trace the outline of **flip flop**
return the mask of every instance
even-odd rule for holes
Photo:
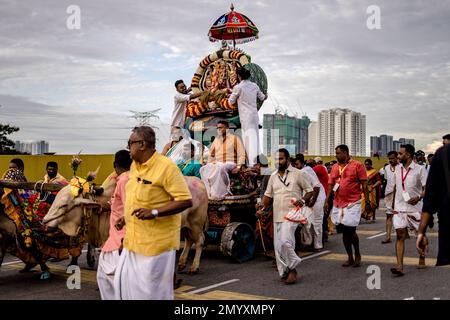
[[[396,268],[391,268],[390,270],[392,273],[393,274],[398,277],[404,276],[404,273]]]
[[[380,242],[383,244],[391,243],[391,240],[384,240]]]
[[[342,263],[342,267],[349,267],[353,265],[354,263],[354,261],[349,261],[347,260],[343,265]]]
[[[51,279],[52,276],[50,272],[49,271],[45,271],[41,273],[40,280],[47,280]]]

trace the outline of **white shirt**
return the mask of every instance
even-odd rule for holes
[[[385,166],[384,171],[385,172],[384,176],[387,182],[386,184],[385,195],[387,195],[393,192],[394,191],[395,181],[395,168],[399,166],[399,164],[398,164],[394,167],[393,168],[390,164]]]
[[[423,201],[421,200],[414,206],[409,204],[404,200],[403,195],[404,191],[408,192],[408,193],[411,198],[416,197],[421,195],[422,191],[422,187],[425,187],[427,178],[427,174],[424,166],[419,165],[416,163],[412,162],[408,168],[404,168],[402,164],[397,165],[394,173],[395,177],[396,192],[395,197],[395,203],[394,210],[401,212],[422,212]],[[404,186],[405,190],[403,191],[402,181],[402,167],[403,171]],[[407,173],[409,168],[409,173]]]
[[[323,186],[320,182],[316,173],[311,167],[305,165],[301,170],[302,171],[303,171],[310,175],[312,179],[314,185],[313,188],[318,187],[320,188],[319,194],[318,195],[317,200],[321,200],[326,198],[326,195],[325,190]],[[319,204],[319,202],[315,202],[317,203],[313,206],[315,207],[316,204]]]
[[[258,86],[258,85],[248,80],[243,80],[234,87],[230,96],[228,100],[232,104],[238,103],[238,110],[240,118],[246,120],[254,118],[254,117],[258,118],[257,99],[261,100],[265,100],[265,95],[261,91]],[[258,125],[258,123],[255,124]]]
[[[295,198],[297,200],[302,199],[305,193],[312,192],[314,187],[314,182],[310,175],[291,166],[289,166],[282,177],[279,177],[278,170],[273,173],[270,178],[268,184],[265,194],[264,195],[273,199],[273,222],[283,222],[285,216],[293,206],[290,202],[291,198]]]
[[[186,113],[186,106],[190,99],[190,95],[188,94],[184,94],[177,91],[174,97],[174,108],[172,116],[171,125],[172,126],[177,126],[183,128],[185,123]]]

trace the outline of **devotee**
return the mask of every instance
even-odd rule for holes
[[[398,153],[395,151],[390,151],[388,154],[389,164],[384,167],[386,183],[385,196],[384,201],[385,199],[386,211],[386,235],[385,240],[382,241],[382,244],[386,244],[391,242],[391,235],[393,223],[393,212],[395,195],[394,191],[395,181],[395,169],[398,164]]]
[[[447,134],[442,137],[443,141],[443,145],[450,144],[450,134]]]
[[[327,167],[323,165],[322,159],[319,157],[315,157],[317,158],[307,160],[308,165],[312,167],[323,187],[325,191],[326,196],[328,192],[328,184],[329,176],[328,172]],[[328,241],[328,236],[334,233],[334,226],[331,220],[330,212],[333,206],[333,197],[330,197],[329,200],[328,212],[324,212],[323,223],[323,242]]]
[[[450,143],[436,151],[426,184],[426,192],[424,198],[420,225],[416,242],[416,247],[420,255],[425,255],[428,250],[428,241],[426,237],[426,231],[432,216],[437,212],[439,224],[438,235],[438,252],[436,266],[450,265]]]
[[[429,173],[432,161],[434,154],[430,153],[431,154],[428,154],[427,158],[427,162],[428,162],[425,166],[425,168],[427,172],[428,173]]]
[[[313,195],[310,201],[307,205],[313,209],[313,217],[312,221],[313,239],[314,251],[320,251],[323,247],[323,222],[324,212],[323,208],[326,197],[325,191],[316,174],[314,170],[310,167],[306,165],[304,155],[300,153],[295,156],[295,168],[296,168],[309,174],[313,182]]]
[[[185,147],[190,145],[194,145],[194,159],[200,162],[202,158],[202,153],[207,152],[207,148],[205,147],[199,142],[191,138],[188,130],[177,127],[174,127],[171,129],[170,142],[165,145],[161,153],[161,154],[166,156],[170,158],[174,163],[178,165],[182,161],[186,160],[184,154]],[[187,153],[190,154],[190,151]]]
[[[259,121],[257,105],[257,99],[262,101],[268,98],[262,93],[257,84],[250,81],[251,73],[250,71],[242,67],[237,70],[237,74],[241,80],[239,84],[235,85],[228,100],[231,104],[235,104],[237,101],[238,107],[239,117],[241,125],[243,142],[248,158],[248,166],[252,168],[255,164],[254,160],[259,154]]]
[[[9,165],[9,169],[4,173],[3,178],[3,179],[8,180],[12,180],[24,182],[28,182],[24,174],[24,164],[23,160],[18,158],[15,158],[10,161]]]
[[[125,187],[125,200],[124,217],[126,229],[122,250],[114,281],[116,299],[163,300],[174,300],[173,282],[175,269],[176,251],[180,246],[181,212],[192,206],[192,198],[184,178],[177,166],[168,158],[156,152],[155,147],[155,133],[151,127],[141,126],[133,129],[128,145],[133,162],[130,169],[128,182]]]
[[[389,270],[396,276],[404,276],[403,264],[404,250],[404,241],[409,236],[408,229],[418,231],[421,215],[423,205],[422,200],[424,196],[427,176],[424,166],[418,164],[413,161],[415,149],[410,143],[405,145],[401,145],[398,154],[400,165],[396,166],[394,174],[395,176],[395,202],[394,209],[393,224],[397,234],[396,246],[397,266]],[[425,255],[419,255],[419,267],[425,267]],[[424,236],[424,241],[428,240]]]
[[[205,184],[209,198],[212,199],[222,198],[231,194],[230,185],[229,173],[238,173],[243,165],[245,165],[245,150],[239,137],[230,133],[229,130],[229,122],[221,120],[217,124],[218,135],[214,140],[209,150],[208,163],[200,169],[201,178]]]
[[[365,205],[370,206],[369,194],[367,186],[367,175],[364,166],[358,161],[351,159],[347,145],[340,145],[335,148],[336,152],[337,163],[332,166],[329,182],[329,188],[326,202],[323,210],[328,211],[328,200],[334,194],[334,206],[331,215],[333,223],[342,230],[343,236],[343,241],[348,257],[347,261],[341,266],[346,267],[360,267],[361,261],[361,256],[359,246],[359,240],[356,229],[359,224],[361,216],[361,188],[365,196]],[[353,257],[352,245],[355,251],[355,256]]]
[[[291,197],[298,201],[294,204],[304,203],[305,204],[309,203],[313,194],[314,183],[310,175],[293,167],[289,161],[289,152],[285,149],[280,149],[275,154],[276,165],[277,169],[270,177],[267,188],[259,208],[263,210],[273,203],[274,239],[274,244],[277,268],[282,281],[286,284],[293,284],[297,282],[297,273],[296,268],[302,259],[295,253],[295,232],[300,223],[285,219],[286,214],[292,209]]]
[[[64,186],[68,184],[69,183],[62,175],[58,173],[58,166],[57,162],[51,161],[49,162],[48,162],[46,166],[46,170],[47,174],[44,177],[44,183],[59,184]]]
[[[200,93],[193,93],[189,94],[191,88],[187,88],[182,79],[175,82],[176,93],[174,97],[174,107],[172,115],[171,123],[171,127],[178,127],[183,128],[185,124],[186,115],[186,107],[189,101],[198,97],[202,94]]]
[[[379,202],[381,190],[381,178],[378,170],[373,168],[373,164],[371,159],[366,159],[364,163],[366,171],[368,182],[367,182],[369,194],[369,200],[370,206],[366,206],[365,196],[363,192],[360,199],[362,199],[361,204],[361,213],[363,218],[374,221],[375,219],[375,212],[379,205]]]
[[[200,173],[201,163],[194,158],[195,156],[195,147],[193,144],[189,143],[184,145],[183,150],[183,159],[180,159],[177,164],[178,168],[182,171],[183,176],[194,176],[200,178],[201,178]]]
[[[102,300],[115,300],[114,276],[119,261],[123,237],[125,233],[125,229],[120,225],[123,221],[125,200],[125,186],[128,181],[129,170],[132,162],[129,151],[125,150],[121,150],[115,154],[114,165],[114,170],[117,175],[116,180],[116,186],[111,199],[111,207],[109,236],[102,248],[98,263],[97,274],[97,281]]]

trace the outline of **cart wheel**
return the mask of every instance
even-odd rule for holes
[[[255,232],[249,224],[245,223],[238,222],[234,222],[227,225],[224,230],[221,237],[221,243],[220,247],[221,251],[224,255],[229,256],[233,259],[241,263],[249,260],[253,258],[255,250]]]

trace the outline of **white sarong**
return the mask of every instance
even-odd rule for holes
[[[390,192],[392,193],[386,194],[384,199],[386,207],[386,214],[391,215],[393,214],[393,206],[394,196],[394,192]]]
[[[324,208],[325,199],[324,195],[319,195],[319,196],[314,205],[312,209],[313,209],[313,214],[311,224],[312,222],[312,229],[314,233],[314,248],[317,249],[322,249],[323,247],[322,239],[323,229],[323,219],[324,213],[323,206]]]
[[[118,250],[108,252],[101,252],[98,263],[97,276],[97,281],[102,301],[103,300],[115,300],[114,277],[120,257]]]
[[[205,184],[208,195],[209,198],[214,199],[222,198],[228,195],[231,195],[229,174],[237,165],[233,162],[228,162],[224,163],[220,162],[216,162],[214,163],[210,163],[200,168],[200,174],[202,180]]]
[[[393,221],[394,229],[402,229],[407,228],[416,232],[418,231],[420,223],[421,217],[421,213],[419,212],[395,212],[393,216]]]
[[[285,276],[289,271],[295,269],[300,262],[301,262],[301,258],[296,254],[295,249],[295,232],[300,223],[287,221],[281,222],[274,222],[274,244],[277,268],[280,276],[281,277]]]
[[[174,250],[168,251],[156,256],[145,256],[128,250],[124,248],[121,254],[114,281],[116,298],[118,300],[174,300],[174,295],[173,282],[175,269],[176,251]]]
[[[361,200],[351,204],[344,208],[340,208],[334,207],[333,208],[331,215],[332,222],[336,225],[342,224],[351,227],[355,227],[359,225],[361,217]]]

